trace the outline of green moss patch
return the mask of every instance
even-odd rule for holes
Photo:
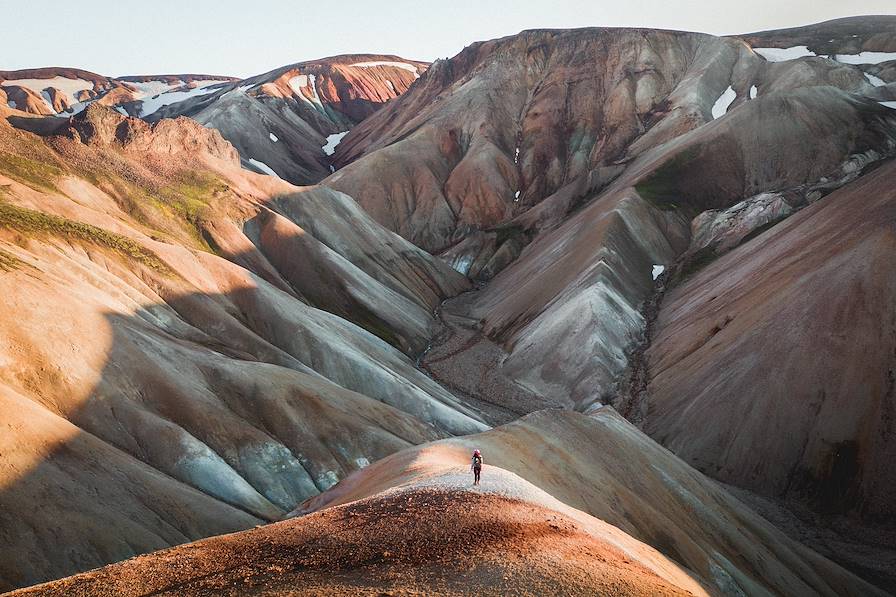
[[[49,163],[6,152],[0,152],[0,172],[12,179],[31,187],[49,191],[56,191],[56,182],[63,173],[62,169]]]
[[[680,199],[679,178],[686,164],[695,158],[700,150],[695,147],[689,147],[676,155],[658,168],[644,179],[635,185],[635,189],[641,197],[658,208],[667,211],[677,209]]]
[[[190,241],[195,248],[214,253],[214,248],[209,243],[205,234],[205,222],[214,212],[217,200],[230,192],[230,187],[219,178],[203,172],[190,172],[161,187],[149,188],[125,180],[118,176],[103,176],[97,185],[115,198],[119,207],[143,226],[166,237],[177,239],[181,242]]]
[[[0,200],[0,227],[11,229],[24,234],[35,235],[44,234],[53,235],[84,242],[107,248],[163,273],[171,273],[170,269],[153,253],[129,238],[111,232],[98,227],[53,215],[16,206]]]

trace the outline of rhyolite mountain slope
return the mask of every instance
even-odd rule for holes
[[[393,57],[349,56],[285,67],[249,80],[174,91],[145,120],[94,104],[66,119],[0,106],[0,280],[7,307],[0,318],[0,396],[8,432],[0,440],[0,540],[13,547],[0,561],[0,579],[8,588],[53,578],[158,548],[277,519],[309,497],[299,513],[354,497],[364,500],[279,526],[142,559],[36,590],[111,593],[143,570],[148,583],[127,590],[237,588],[247,577],[259,591],[286,591],[298,582],[323,590],[463,591],[468,562],[510,550],[520,558],[479,589],[535,592],[566,575],[571,591],[605,591],[608,576],[626,590],[750,594],[873,594],[875,589],[776,531],[704,475],[807,508],[885,550],[830,554],[889,590],[896,586],[892,573],[896,479],[885,469],[893,454],[894,289],[891,265],[896,108],[890,53],[896,17],[867,17],[790,30],[730,37],[637,29],[536,30],[471,46],[429,68]],[[486,449],[502,497],[456,488],[470,443],[420,444],[472,433],[546,406],[562,407],[472,438]],[[463,498],[488,508],[475,550],[459,551]],[[513,534],[555,514],[528,482],[566,504],[559,529]],[[569,546],[586,543],[592,557],[575,560]],[[651,439],[609,412],[607,403],[646,431]],[[315,497],[358,469],[366,469],[321,499]],[[606,544],[629,546],[628,563]],[[210,575],[198,578],[186,562],[198,563]],[[442,527],[442,544],[425,540]]]
[[[129,595],[175,591],[181,595],[199,595],[225,586],[244,593],[348,595],[417,592],[428,594],[545,595],[884,595],[881,591],[788,538],[712,482],[663,449],[607,407],[593,416],[570,412],[542,411],[486,433],[406,449],[351,475],[334,488],[306,502],[292,520],[149,555],[25,591],[21,595]],[[468,456],[474,446],[482,449],[488,461],[480,487],[470,486]]]
[[[112,107],[123,114],[143,118],[151,122],[164,118],[188,116],[208,127],[216,129],[237,148],[245,167],[259,173],[274,174],[294,184],[311,184],[320,181],[333,171],[332,155],[340,140],[353,126],[402,93],[427,69],[429,63],[402,59],[393,55],[357,54],[331,57],[288,65],[244,80],[222,76],[186,74],[125,76],[112,78],[77,69],[49,68],[0,72],[0,103],[29,114],[69,117],[95,102]]]
[[[332,155],[340,140],[352,127],[407,90],[428,67],[428,63],[406,60],[392,55],[358,54],[340,56],[288,65],[263,74],[230,84],[165,107],[152,114],[150,120],[181,115],[188,116],[209,127],[216,129],[237,148],[245,166],[262,173],[273,174],[296,184],[315,184],[333,171]]]
[[[0,88],[7,96],[3,104],[11,108],[32,114],[68,117],[81,111],[88,105],[95,102],[116,108],[123,113],[131,113],[135,115],[149,115],[163,106],[196,94],[206,93],[210,87],[236,80],[232,77],[193,74],[108,77],[80,69],[56,67],[11,71],[0,71]]]
[[[755,318],[745,318],[731,335],[713,336],[736,312],[723,299],[746,301],[745,295],[702,290],[736,277],[716,267],[714,280],[674,293],[676,312],[703,319],[709,299],[717,320],[698,329],[687,319],[663,336],[662,352],[641,353],[653,314],[641,312],[655,294],[659,271],[679,272],[670,282],[673,286],[717,256],[809,205],[824,214],[839,187],[872,244],[888,228],[874,202],[887,201],[884,165],[873,188],[855,180],[896,153],[896,105],[886,98],[895,86],[872,76],[869,63],[885,68],[895,45],[896,17],[863,17],[792,31],[724,38],[701,34],[635,29],[539,30],[472,45],[450,60],[436,62],[409,92],[353,129],[336,150],[341,169],[323,183],[353,196],[380,223],[430,251],[439,251],[460,271],[490,282],[474,295],[445,305],[447,314],[470,321],[470,330],[504,351],[495,372],[552,405],[586,411],[605,402],[617,405],[657,437],[703,471],[775,496],[826,496],[832,483],[839,491],[834,510],[892,522],[894,481],[876,472],[896,446],[885,415],[894,402],[886,379],[894,365],[888,327],[869,339],[859,330],[888,326],[894,309],[886,274],[869,272],[854,295],[837,282],[812,288],[812,301],[799,300],[807,274],[767,267],[763,273],[775,287],[789,284],[802,315],[784,328],[780,305],[757,289],[740,309],[779,308],[767,331],[787,329],[788,363],[773,376],[754,365],[782,366],[770,336],[759,342]],[[816,360],[818,334],[796,332],[828,325],[831,304],[853,305],[855,322],[842,313],[842,340],[836,343],[837,369]],[[858,277],[866,265],[847,266],[860,253],[833,242],[827,266]],[[794,50],[784,57],[767,52],[808,44],[832,27],[841,33],[824,41],[834,59]],[[855,383],[812,376],[823,367],[834,375],[840,365],[856,373]],[[774,228],[739,252],[757,256],[782,228]],[[755,288],[758,272],[738,268],[738,289]],[[743,375],[734,377],[722,339],[730,338]],[[444,383],[459,385],[465,369],[444,367]],[[762,449],[750,449],[771,429],[777,438]],[[741,390],[757,374],[764,382],[751,385],[762,401]],[[697,350],[701,356],[701,375],[688,366]],[[734,433],[748,412],[756,424]],[[661,304],[658,325],[673,321]],[[775,451],[776,441],[793,443],[785,452]],[[867,302],[863,308],[850,300],[860,295]],[[787,383],[805,379],[797,392]]]
[[[347,196],[319,186],[304,189],[241,169],[237,152],[219,134],[185,118],[150,124],[93,104],[72,119],[62,133],[44,138],[10,127],[5,107],[0,122],[0,283],[5,302],[0,323],[0,398],[4,429],[0,443],[0,543],[0,586],[10,588],[53,578],[181,542],[273,520],[353,470],[397,450],[430,439],[486,429],[478,413],[418,371],[408,355],[421,351],[437,328],[432,312],[442,299],[469,287],[463,276],[371,221]]]

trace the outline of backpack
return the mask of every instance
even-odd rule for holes
[[[482,463],[482,459],[481,456],[474,456],[473,459],[473,464],[474,468],[481,468]]]

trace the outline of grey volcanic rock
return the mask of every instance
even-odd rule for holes
[[[186,115],[218,131],[238,149],[246,167],[264,173],[272,171],[284,179],[297,184],[316,183],[330,174],[335,163],[330,157],[334,150],[323,147],[334,144],[356,124],[405,91],[428,67],[427,63],[406,60],[395,56],[361,54],[339,56],[289,65],[242,81],[232,83],[167,106],[148,116],[151,120]]]
[[[724,253],[738,245],[748,236],[759,230],[787,217],[794,211],[782,195],[774,193],[763,193],[750,198],[724,210],[709,210],[698,215],[691,223],[691,244],[688,251],[700,251],[708,248],[717,254]]]

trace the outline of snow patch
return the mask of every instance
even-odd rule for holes
[[[335,151],[337,146],[341,141],[342,139],[349,131],[345,131],[343,132],[336,133],[327,136],[327,142],[322,148],[324,152],[327,156],[333,155]]]
[[[179,80],[175,83],[170,83],[159,80],[152,80],[154,81],[137,82],[125,81],[126,84],[136,89],[136,92],[133,93],[135,99],[142,99],[147,97],[151,97],[162,94],[175,88],[183,86],[184,82]]]
[[[8,100],[8,106],[13,109],[16,109],[17,107],[17,103],[13,100]]]
[[[855,65],[862,64],[876,64],[888,61],[896,60],[896,52],[877,52],[865,51],[858,54],[839,54],[834,56],[835,60],[842,63]]]
[[[300,98],[313,106],[313,107],[323,109],[323,107],[316,88],[316,76],[312,74],[307,75],[298,75],[290,79],[288,83],[295,94]],[[310,88],[311,94],[311,98],[306,97],[302,92],[301,88]]]
[[[887,85],[887,83],[881,79],[875,76],[868,73],[863,73],[866,78],[870,84],[876,87],[879,87]]]
[[[519,200],[520,192],[518,189],[515,193],[514,198],[514,200],[515,202]]]
[[[665,270],[665,266],[660,264],[654,264],[652,267],[652,277],[655,281]]]
[[[779,62],[791,60],[803,57],[813,57],[817,55],[808,49],[805,45],[786,48],[753,48],[754,52],[762,56],[769,62]]]
[[[121,114],[125,116],[129,116],[129,115],[125,109],[123,107],[119,106],[115,106],[115,108],[114,109]]]
[[[370,463],[368,459],[363,457],[359,457],[355,461],[359,468],[363,468],[368,467]]]
[[[752,85],[750,89],[749,94],[750,99],[754,99],[757,97],[758,89],[756,85]]]
[[[308,75],[298,75],[291,78],[288,82],[288,84],[290,87],[296,94],[301,95],[301,89],[308,85]]]
[[[58,76],[53,78],[37,79],[20,79],[3,81],[0,85],[5,86],[18,86],[27,87],[36,94],[41,94],[46,89],[51,87],[55,88],[67,97],[70,104],[75,104],[79,102],[75,96],[78,92],[86,90],[93,90],[94,86],[92,82],[82,79],[71,79],[64,77]],[[43,98],[47,101],[47,96]],[[48,102],[51,107],[53,106]]]
[[[514,160],[514,164],[518,163],[519,159],[520,148],[518,145],[515,149]]]
[[[263,162],[250,158],[248,161],[266,174],[278,178],[280,178],[278,174],[271,168]]]
[[[275,143],[279,141],[278,137],[272,132],[269,132],[269,137],[271,141]]]
[[[409,64],[400,62],[388,61],[374,61],[370,62],[366,62],[354,63],[349,66],[353,67],[368,68],[382,66],[398,68],[412,72],[416,78],[419,78],[419,74],[416,66]]]
[[[896,109],[896,101],[881,101],[883,102],[878,102],[882,105],[889,108]]]
[[[396,92],[396,90],[393,83],[389,80],[386,80],[386,83],[390,90],[394,92]]]
[[[713,118],[716,119],[724,115],[727,111],[731,103],[735,100],[737,95],[730,85],[719,97],[714,104],[711,110]]]
[[[208,94],[216,90],[210,88],[216,85],[229,82],[227,81],[210,80],[201,82],[195,88],[184,90],[169,91],[143,100],[140,111],[140,116],[145,117],[150,115],[162,108],[169,105],[183,101],[190,98]]]

